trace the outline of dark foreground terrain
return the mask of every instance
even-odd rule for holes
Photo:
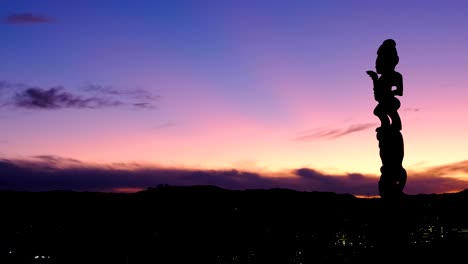
[[[468,191],[450,194],[405,196],[399,203],[389,205],[380,199],[364,199],[345,194],[314,192],[299,192],[282,189],[232,191],[210,186],[176,187],[166,185],[133,194],[78,192],[59,191],[55,192],[0,192],[0,263],[233,263],[389,263],[413,261],[431,263],[454,263],[458,259],[465,260],[468,247]]]

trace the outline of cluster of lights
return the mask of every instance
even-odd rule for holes
[[[295,263],[302,264],[303,264],[302,259],[302,253],[304,252],[300,251],[297,251],[296,254],[296,259]]]
[[[50,259],[50,256],[40,256],[38,255],[33,258],[35,259],[47,259],[45,258]]]

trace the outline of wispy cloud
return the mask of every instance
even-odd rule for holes
[[[403,111],[408,112],[420,112],[421,110],[420,108],[410,107],[406,107],[408,108],[404,108]]]
[[[0,80],[0,92],[5,91],[11,89],[21,89],[28,88],[27,85],[19,83],[13,83],[2,80]]]
[[[304,132],[294,139],[297,141],[306,141],[325,138],[326,139],[335,139],[349,134],[354,133],[374,127],[378,126],[378,123],[363,123],[361,124],[354,124],[349,126],[345,128],[327,128],[309,131]]]
[[[114,87],[92,84],[84,87],[83,88],[84,91],[90,92],[94,92],[111,95],[120,96],[128,96],[137,99],[139,99],[151,101],[155,101],[160,99],[160,95],[154,95],[149,92],[145,90],[140,88],[130,89],[118,89]]]
[[[11,83],[4,81],[0,81],[0,95],[2,95],[0,105],[4,107],[7,106],[14,106],[18,108],[37,109],[50,110],[54,109],[73,108],[77,109],[84,108],[88,108],[92,109],[125,106],[142,109],[151,109],[156,108],[156,102],[159,97],[141,89],[137,90],[99,89],[92,89],[89,87],[80,94],[74,89],[66,89],[65,87],[59,86],[48,88],[44,88],[18,83]],[[4,96],[6,94],[10,96]]]
[[[103,191],[129,189],[143,189],[161,184],[180,185],[214,185],[228,189],[265,189],[279,187],[302,191],[321,191],[352,194],[357,195],[378,195],[377,185],[379,179],[377,175],[367,175],[356,173],[351,173],[339,175],[330,174],[309,168],[302,168],[284,172],[280,175],[270,175],[266,173],[235,170],[200,170],[156,167],[129,163],[105,165],[88,164],[72,159],[66,159],[55,156],[38,156],[33,159],[25,160],[16,160],[0,159],[0,189],[41,191],[46,190],[52,190]],[[435,167],[417,173],[409,171],[405,193],[409,194],[432,193],[441,193],[468,188],[468,181],[461,179],[447,176],[460,171],[468,173],[468,160],[467,161]]]
[[[468,189],[468,160],[463,161],[437,166],[429,167],[425,169],[417,171],[408,171],[408,179],[407,183],[408,187],[408,192],[415,193],[436,193]]]
[[[5,23],[10,24],[38,24],[51,23],[55,20],[47,16],[39,14],[27,13],[19,13],[15,14],[11,14],[5,18]]]
[[[66,92],[63,87],[55,87],[47,89],[35,88],[29,88],[21,92],[16,94],[14,102],[17,107],[37,109],[49,109],[72,108],[98,108],[119,106],[123,104],[122,102],[110,100],[102,98],[92,97],[83,97]]]
[[[97,94],[110,96],[117,97],[121,97],[128,98],[132,100],[131,105],[137,108],[143,108],[152,109],[157,108],[156,102],[161,99],[161,95],[155,95],[146,90],[140,88],[128,89],[118,89],[114,87],[110,86],[104,86],[95,84],[91,84],[86,86],[82,88],[83,91]]]
[[[175,126],[175,123],[171,122],[164,122],[166,123],[162,123],[153,127],[154,130],[159,130]]]
[[[40,162],[38,163],[49,164],[55,166],[69,166],[73,165],[74,166],[79,165],[83,165],[84,163],[76,159],[68,158],[64,158],[59,156],[51,155],[39,155],[32,157],[38,161]]]
[[[441,177],[450,176],[456,174],[467,174],[468,177],[468,160],[465,161],[462,161],[449,164],[441,165],[428,168],[422,171],[417,173],[419,175],[423,175],[425,174],[430,175],[434,177]]]

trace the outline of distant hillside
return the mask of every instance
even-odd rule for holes
[[[461,246],[467,246],[464,233],[468,228],[468,191],[447,194],[415,195],[405,196],[392,210],[378,198],[367,199],[357,198],[352,195],[323,192],[303,192],[280,188],[237,191],[224,189],[213,186],[174,186],[162,185],[132,194],[64,191],[36,192],[24,192],[6,191],[0,192],[2,216],[0,220],[0,263],[15,259],[16,263],[33,263],[34,256],[49,256],[57,261],[40,263],[120,263],[128,257],[135,263],[155,262],[160,263],[298,263],[365,263],[374,263],[375,259],[370,258],[389,230],[406,230],[407,240],[403,243],[413,250],[425,250],[425,255],[458,250]],[[439,248],[431,252],[430,248]]]

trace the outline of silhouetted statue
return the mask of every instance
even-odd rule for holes
[[[394,70],[399,61],[399,57],[396,48],[396,42],[391,39],[387,39],[382,43],[377,52],[377,57],[375,65],[376,71],[366,71],[373,81],[374,98],[378,103],[374,110],[374,114],[381,120],[381,126],[376,129],[377,137],[379,141],[380,155],[382,161],[381,174],[379,185],[379,193],[382,198],[397,198],[402,195],[407,176],[406,172],[402,165],[404,154],[404,147],[403,138],[400,132],[402,125],[400,117],[397,111],[400,107],[400,102],[395,96],[403,96],[403,79],[401,74]]]

